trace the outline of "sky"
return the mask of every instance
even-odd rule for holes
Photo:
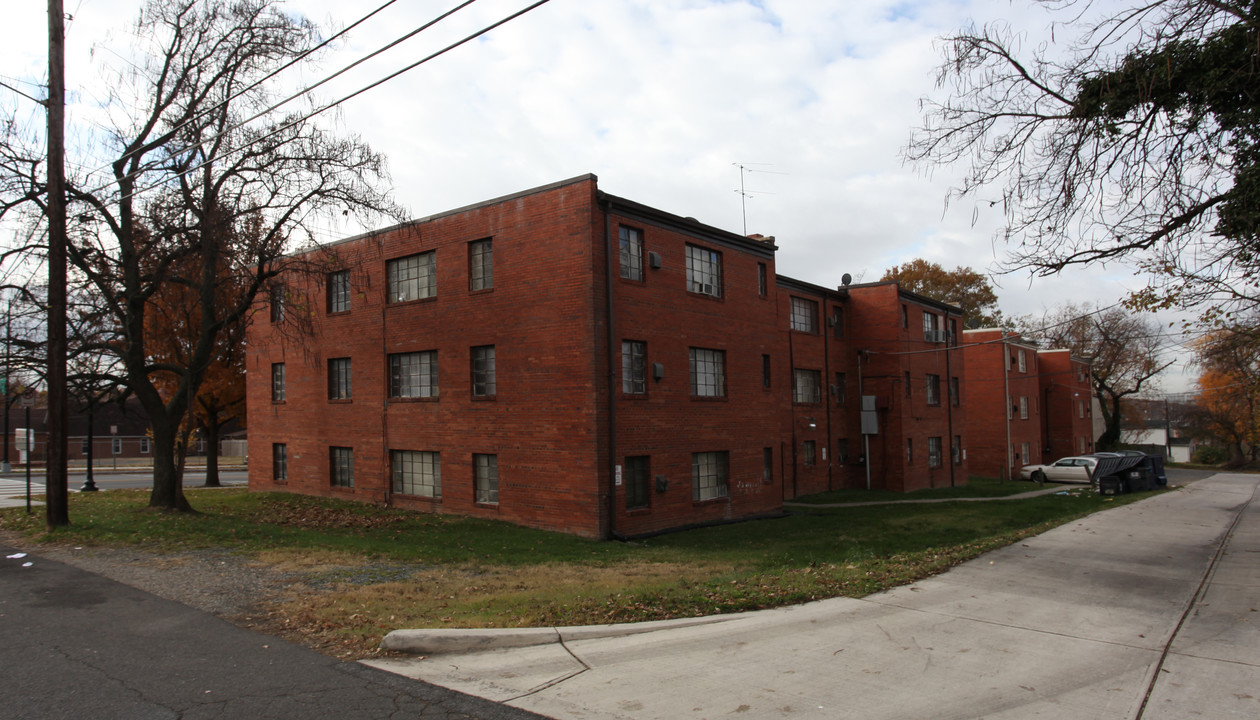
[[[819,285],[837,286],[846,272],[857,282],[877,281],[887,269],[917,258],[989,273],[1005,254],[999,187],[976,198],[945,202],[965,167],[914,168],[900,154],[921,119],[920,99],[939,92],[934,79],[942,58],[938,38],[972,25],[1005,22],[1025,33],[1028,46],[1049,39],[1050,15],[1026,0],[552,0],[524,15],[339,106],[334,120],[342,133],[356,135],[388,157],[397,200],[417,218],[587,173],[596,174],[604,191],[729,231],[776,237],[778,273]],[[66,0],[69,132],[100,122],[94,102],[103,95],[101,66],[121,63],[129,44],[128,26],[141,9],[138,0]],[[1008,316],[1039,315],[1065,302],[1113,304],[1146,282],[1125,265],[1072,269],[1050,278],[993,274],[1001,310]],[[531,4],[534,0],[481,0],[319,90],[325,99],[341,98]],[[12,2],[0,38],[0,80],[38,97],[46,77],[47,21],[43,2]],[[293,82],[313,82],[456,6],[456,0],[401,0],[357,28],[341,46]],[[335,31],[354,22],[385,1],[292,0],[282,7]],[[1162,378],[1161,390],[1181,393],[1194,383],[1181,349],[1171,344],[1167,358],[1182,360]],[[0,87],[0,103],[32,110],[33,104]],[[352,227],[329,227],[328,240],[360,230]]]

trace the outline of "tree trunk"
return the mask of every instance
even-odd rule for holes
[[[193,508],[188,503],[183,493],[181,476],[177,466],[176,429],[154,418],[152,423],[153,431],[153,487],[148,508],[171,511],[192,512]]]
[[[217,419],[203,424],[203,428],[206,434],[206,444],[205,487],[221,487],[218,465],[219,453],[218,447],[220,424]]]

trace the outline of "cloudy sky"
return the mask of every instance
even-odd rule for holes
[[[608,192],[732,231],[776,236],[780,274],[834,287],[846,271],[858,281],[875,281],[887,268],[916,258],[988,271],[1003,255],[1001,210],[987,202],[999,193],[945,205],[946,192],[963,168],[918,169],[906,166],[899,155],[920,119],[919,99],[936,91],[934,77],[941,58],[938,37],[975,23],[1006,22],[1028,33],[1028,45],[1048,38],[1049,15],[1021,0],[552,0],[523,16],[340,106],[339,123],[389,157],[397,198],[418,217],[586,173],[594,173]],[[100,64],[119,63],[128,43],[126,26],[141,7],[137,0],[66,0],[70,129],[91,121],[91,102],[100,95]],[[1125,266],[1072,270],[1058,277],[993,276],[1002,310],[1009,315],[1039,314],[1065,301],[1111,304],[1145,282]],[[533,0],[482,0],[320,90],[330,100],[351,93],[531,4]],[[46,78],[46,17],[41,2],[9,3],[0,51],[0,80],[39,95],[29,83]],[[382,46],[458,4],[455,0],[401,0],[355,30],[346,43],[304,78],[308,83]],[[283,6],[326,27],[344,28],[384,2],[294,0]],[[1184,390],[1190,378],[1178,370],[1163,383],[1168,391]],[[5,107],[22,102],[0,87]]]

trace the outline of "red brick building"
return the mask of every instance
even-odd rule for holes
[[[1046,428],[1043,380],[1047,379],[1041,368],[1041,354],[1035,346],[1023,341],[1018,334],[996,329],[964,330],[963,353],[969,385],[968,400],[976,410],[970,416],[972,469],[976,474],[989,477],[1018,479],[1020,466],[1043,462],[1046,457]]]
[[[494,518],[593,537],[642,534],[693,524],[759,516],[779,511],[784,492],[779,433],[788,358],[779,351],[773,246],[599,192],[594,176],[584,176],[342,241],[315,259],[327,270],[314,277],[291,274],[272,291],[271,309],[260,312],[248,339],[248,403],[251,446],[250,487],[339,496],[424,510]]]
[[[1006,429],[1066,391],[1037,389],[1037,352],[997,333],[974,357],[959,345],[960,309],[904,290],[890,282],[824,287],[777,275],[774,238],[740,236],[602,192],[589,174],[370,233],[294,258],[309,270],[285,274],[259,309],[247,343],[251,488],[343,497],[418,510],[479,516],[604,539],[779,513],[785,499],[837,488],[912,490],[965,484],[970,473],[997,475],[1009,446],[1011,462],[1043,451],[1042,423]],[[1014,382],[1013,406],[1003,391]]]
[[[1091,366],[1089,360],[1074,356],[1066,348],[1038,351],[1041,374],[1042,407],[1044,408],[1043,455],[1039,462],[1047,463],[1064,456],[1093,453],[1095,449],[1092,410],[1092,391]]]
[[[969,381],[961,352],[956,348],[961,309],[901,289],[895,281],[841,287],[848,295],[846,318],[852,343],[860,411],[865,396],[866,428],[860,415],[851,427],[874,432],[861,438],[869,448],[869,464],[862,468],[861,482],[850,486],[907,491],[966,484],[972,464],[966,449],[975,442],[975,430],[969,419],[979,411],[968,395]]]

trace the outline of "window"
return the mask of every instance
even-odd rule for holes
[[[707,249],[692,245],[686,245],[686,279],[688,291],[722,298],[722,273],[721,254]]]
[[[1085,418],[1085,405],[1084,401],[1077,399],[1078,410],[1078,414],[1079,418]]]
[[[1031,462],[1031,451],[1029,442],[1023,442],[1021,445],[1021,452],[1022,462],[1026,463]]]
[[[960,382],[958,377],[951,377],[949,383],[950,404],[953,406],[959,406],[960,402]]]
[[[773,447],[765,447],[763,450],[763,482],[768,484],[773,482]]]
[[[353,488],[354,484],[354,464],[353,449],[348,447],[335,447],[330,447],[330,482],[333,487]]]
[[[389,355],[390,386],[388,395],[392,398],[436,398],[439,394],[437,350]]]
[[[491,454],[473,454],[474,465],[475,503],[495,504],[499,503],[497,460],[497,455]]]
[[[941,334],[939,331],[939,319],[937,315],[924,311],[923,318],[924,340],[930,342],[938,342],[942,340]]]
[[[441,498],[441,470],[440,453],[424,451],[390,450],[392,489],[394,493],[415,496]]]
[[[278,323],[283,322],[285,315],[286,290],[283,284],[272,285],[270,292],[270,319],[272,323]]]
[[[762,354],[762,378],[763,388],[771,388],[771,356],[767,354]]]
[[[911,387],[911,374],[909,370],[904,372],[903,382],[905,395],[907,398],[911,396],[912,392]]]
[[[487,290],[493,288],[493,244],[491,239],[487,238],[469,243],[469,274],[471,291]]]
[[[352,395],[352,389],[351,380],[352,374],[350,358],[336,358],[328,360],[328,395],[329,399],[337,400],[350,399]]]
[[[847,401],[847,374],[843,372],[837,372],[835,375],[835,387],[836,403],[841,406],[845,405]]]
[[[122,452],[122,438],[112,438],[112,455],[120,455]]]
[[[631,280],[640,281],[644,280],[643,271],[643,252],[641,231],[622,225],[619,230],[620,266],[620,277]]]
[[[1027,372],[1026,355],[1024,350],[1021,349],[1017,351],[1017,361],[1018,371],[1022,373]]]
[[[818,303],[810,300],[794,297],[790,297],[790,328],[795,331],[817,333]]]
[[[765,263],[758,263],[758,295],[763,298],[766,297],[768,290],[768,282],[767,267]]]
[[[795,369],[794,374],[794,387],[793,400],[797,403],[817,403],[821,402],[820,381],[820,372],[816,370]]]
[[[928,464],[930,468],[938,468],[942,466],[942,451],[943,449],[941,437],[928,437]]]
[[[727,451],[719,452],[709,452],[693,453],[692,466],[693,501],[697,502],[728,497],[728,466],[729,460]]]
[[[625,504],[627,509],[641,508],[649,506],[649,456],[644,456],[625,457]]]
[[[1080,453],[1083,454],[1088,453],[1089,449],[1089,442],[1087,437],[1083,436],[1079,437],[1080,443]]]
[[[147,437],[140,437],[139,440],[139,454],[150,454],[150,439]]]
[[[839,307],[833,308],[832,321],[834,328],[834,333],[835,337],[844,337],[844,318],[843,309]]]
[[[907,438],[906,443],[906,464],[913,464],[913,442],[912,438]]]
[[[1020,418],[1025,420],[1029,418],[1029,413],[1028,398],[1022,395],[1019,399],[1019,410]]]
[[[622,341],[622,385],[623,393],[640,395],[646,393],[646,346],[644,342],[638,341]]]
[[[903,304],[901,307],[901,321],[902,327],[908,329],[909,325],[908,316],[908,306]]]
[[[926,401],[929,406],[940,406],[940,376],[935,374],[928,374],[926,377]]]
[[[283,443],[276,443],[272,445],[273,451],[272,463],[273,481],[278,482],[284,482],[288,480],[287,465],[287,445]]]
[[[806,467],[810,467],[816,465],[816,445],[814,440],[807,440],[802,443],[802,462]]]
[[[332,313],[346,312],[350,310],[350,274],[348,270],[332,272],[328,274],[326,282],[327,304],[327,312]]]
[[[495,346],[471,347],[471,373],[472,393],[473,397],[494,397],[497,393]]]
[[[961,464],[962,460],[962,443],[960,435],[953,435],[951,450],[952,458],[952,462],[956,465]]]
[[[838,464],[843,465],[849,463],[849,443],[847,438],[839,438],[837,441],[837,446],[835,460]]]
[[[387,303],[398,303],[436,296],[436,280],[435,253],[431,251],[387,261]]]
[[[285,367],[285,363],[273,363],[271,376],[272,378],[272,389],[271,394],[273,402],[279,403],[285,402],[286,394]]]
[[[87,456],[91,450],[91,446],[86,438],[81,440],[80,454]]]
[[[692,396],[703,397],[723,397],[725,393],[724,360],[725,351],[699,348],[690,348],[690,383]]]

